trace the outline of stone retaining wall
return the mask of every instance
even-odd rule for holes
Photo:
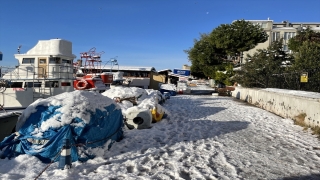
[[[293,94],[289,94],[278,92],[271,92],[264,89],[245,88],[241,87],[236,87],[234,91],[232,91],[232,96],[238,99],[240,99],[261,108],[278,115],[284,118],[290,118],[290,119],[303,121],[308,125],[313,126],[320,126],[320,98],[315,98],[299,96]]]

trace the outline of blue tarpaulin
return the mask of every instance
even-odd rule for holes
[[[59,154],[63,146],[63,139],[69,139],[71,146],[71,157],[73,162],[79,160],[84,161],[95,156],[84,151],[88,148],[95,148],[100,146],[104,146],[107,141],[109,142],[109,148],[113,142],[121,140],[123,135],[123,118],[120,107],[118,109],[116,104],[111,103],[111,104],[105,107],[98,109],[94,112],[90,110],[86,113],[90,114],[90,121],[85,121],[77,117],[70,120],[70,123],[57,127],[53,126],[42,132],[40,137],[38,132],[42,124],[51,119],[64,115],[61,111],[56,111],[61,106],[51,106],[38,105],[36,108],[36,112],[31,113],[19,130],[19,135],[13,134],[5,138],[0,144],[0,150],[4,149],[2,154],[2,158],[8,157],[9,158],[14,157],[20,154],[29,154],[37,157],[44,162],[59,161]],[[108,97],[101,96],[101,100]]]

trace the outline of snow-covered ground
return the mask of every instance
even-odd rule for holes
[[[207,95],[178,95],[172,97],[163,104],[163,108],[167,111],[168,116],[160,122],[152,124],[152,128],[139,130],[129,130],[125,128],[125,139],[115,143],[108,152],[106,147],[96,149],[99,156],[86,162],[74,162],[71,169],[58,170],[58,162],[51,164],[38,179],[147,179],[273,179],[320,179],[320,141],[310,131],[306,131],[301,127],[293,124],[292,119],[284,119],[273,114],[230,97],[226,97]],[[28,155],[21,155],[10,160],[6,159],[0,159],[0,179],[34,179],[42,172],[47,165],[42,163],[35,157]]]

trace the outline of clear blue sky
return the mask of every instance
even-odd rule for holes
[[[277,22],[288,20],[292,22],[320,22],[320,0],[271,0],[267,1],[253,0],[0,0],[0,50],[4,56],[0,66],[9,66],[17,65],[17,60],[13,57],[17,52],[17,47],[22,44],[21,53],[25,53],[34,46],[40,40],[59,38],[71,41],[73,45],[73,53],[79,58],[80,52],[86,51],[95,46],[98,52],[105,51],[101,58],[105,61],[117,56],[120,65],[127,66],[151,66],[157,68],[155,70],[181,68],[183,64],[191,65],[184,50],[193,46],[194,39],[198,39],[201,33],[208,33],[221,24],[230,24],[234,20],[242,19],[253,20],[267,20],[268,17]]]

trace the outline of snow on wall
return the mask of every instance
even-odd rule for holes
[[[309,92],[301,91],[297,91],[278,89],[256,89],[250,88],[236,87],[236,89],[232,92],[232,96],[245,101],[256,106],[271,112],[285,118],[289,118],[295,120],[299,117],[304,117],[304,122],[311,126],[320,126],[320,93]]]

